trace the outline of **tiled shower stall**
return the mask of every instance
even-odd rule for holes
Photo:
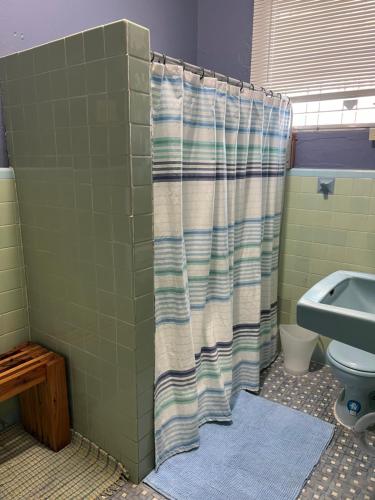
[[[152,237],[152,204],[150,122],[149,38],[147,29],[126,21],[119,21],[0,59],[0,67],[10,163],[15,172],[26,273],[30,335],[28,329],[23,271],[22,249],[18,232],[14,180],[0,180],[0,201],[2,205],[0,224],[0,270],[1,274],[0,347],[3,351],[28,338],[63,354],[67,362],[72,426],[122,462],[135,482],[153,468],[153,403],[154,319]]]

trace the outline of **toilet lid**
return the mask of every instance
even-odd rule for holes
[[[365,372],[375,373],[375,355],[359,349],[337,341],[333,341],[329,344],[328,351],[329,355],[338,363],[354,370]]]

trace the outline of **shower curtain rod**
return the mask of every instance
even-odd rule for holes
[[[188,63],[180,59],[177,59],[155,51],[151,51],[150,54],[151,62],[156,60],[160,63],[166,64],[167,63],[179,65],[183,66],[183,68],[188,70],[196,74],[199,74],[202,78],[206,76],[214,77],[221,81],[225,81],[229,84],[237,86],[241,88],[249,88],[253,90],[264,92],[265,94],[273,97],[277,97],[281,99],[285,96],[290,102],[290,98],[279,93],[275,93],[271,90],[264,89],[263,87],[257,87],[252,83],[244,82],[242,81],[211,70],[206,69],[190,63]]]

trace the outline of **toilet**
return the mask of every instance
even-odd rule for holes
[[[335,404],[334,408],[336,419],[343,425],[348,428],[353,429],[357,421],[365,415],[371,412],[375,412],[375,355],[359,349],[337,341],[331,341],[327,350],[327,359],[333,370],[334,374],[344,387],[339,396]]]

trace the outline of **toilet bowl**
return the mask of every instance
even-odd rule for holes
[[[348,428],[353,429],[357,421],[365,415],[375,411],[375,355],[350,346],[337,341],[332,341],[329,345],[327,351],[327,359],[332,368],[334,374],[344,387],[335,403],[334,410],[336,418],[341,424]]]

